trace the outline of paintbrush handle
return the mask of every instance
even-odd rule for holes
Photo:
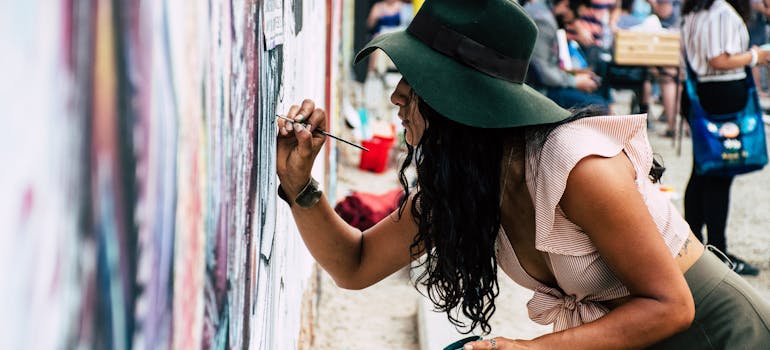
[[[338,137],[324,131],[324,130],[320,129],[316,129],[312,132],[317,132],[329,137],[347,144],[358,148],[367,152],[369,151],[369,149]],[[280,118],[292,123],[292,124],[297,123],[296,121],[286,117],[280,115],[276,115],[276,117]],[[300,124],[304,125],[308,125],[305,123],[300,123]]]
[[[322,130],[318,129],[314,130],[324,135],[335,139],[342,142],[358,148],[368,152],[370,150],[362,146],[355,144],[343,139],[328,133]]]

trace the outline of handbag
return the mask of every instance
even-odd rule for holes
[[[762,113],[756,88],[750,68],[746,67],[746,84],[748,91],[748,98],[744,108],[736,112],[724,114],[710,114],[703,109],[699,101],[696,90],[697,77],[687,60],[687,77],[685,81],[685,89],[689,102],[689,121],[693,146],[694,170],[697,175],[731,176],[742,174],[762,169],[768,162],[765,133],[762,118]]]

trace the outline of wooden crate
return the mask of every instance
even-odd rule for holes
[[[619,65],[650,66],[679,66],[680,58],[680,34],[675,32],[666,32],[652,33],[638,32],[626,30],[617,30],[615,40],[615,63]]]

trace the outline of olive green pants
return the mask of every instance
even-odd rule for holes
[[[659,343],[650,348],[659,350],[722,349],[744,349],[749,350],[770,349],[770,301],[762,298],[743,278],[732,271],[708,249],[684,275],[693,296],[695,304],[695,320],[689,329]]]

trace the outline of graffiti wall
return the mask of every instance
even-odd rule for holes
[[[57,0],[0,1],[0,104],[6,109],[0,116],[0,160],[8,168],[0,174],[0,311],[0,349],[110,348],[115,349],[289,349],[307,345],[314,264],[297,234],[286,206],[276,202],[274,115],[309,97],[333,112],[336,107],[335,86],[340,0]],[[314,170],[314,175],[329,184],[334,155],[327,151]]]

